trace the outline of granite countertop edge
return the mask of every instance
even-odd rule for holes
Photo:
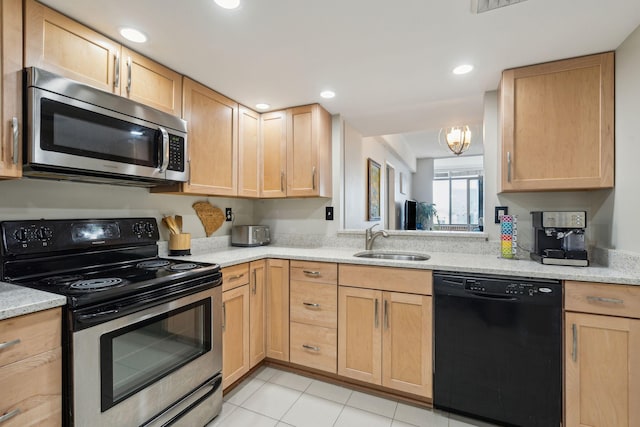
[[[543,265],[530,260],[511,260],[492,255],[434,252],[428,252],[431,258],[426,261],[405,261],[359,258],[352,255],[363,250],[352,248],[330,248],[326,247],[304,248],[269,246],[247,248],[232,247],[213,250],[206,253],[174,258],[199,262],[218,263],[221,267],[225,267],[267,258],[284,258],[293,260],[344,263],[377,266],[449,271],[454,272],[505,275],[533,278],[581,281],[640,286],[640,271],[634,266],[630,266],[628,270],[616,269],[600,266],[578,267]],[[0,320],[65,305],[67,298],[55,294],[0,282]]]

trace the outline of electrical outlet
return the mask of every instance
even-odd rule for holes
[[[500,221],[500,217],[504,215],[508,215],[508,207],[506,206],[495,206],[494,209],[495,209],[494,216],[494,223],[499,225]]]
[[[225,208],[225,221],[232,221],[232,208]]]
[[[325,209],[325,220],[330,221],[332,221],[334,218],[334,211],[332,206],[327,206]]]

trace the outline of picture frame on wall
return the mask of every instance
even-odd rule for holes
[[[372,159],[368,157],[367,166],[368,171],[367,176],[368,177],[367,182],[368,189],[367,190],[367,219],[370,221],[380,220],[380,182],[381,168],[380,164],[376,162]]]

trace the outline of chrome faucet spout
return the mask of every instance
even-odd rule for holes
[[[384,230],[381,230],[374,233],[372,229],[380,224],[377,223],[372,226],[371,227],[366,229],[365,236],[365,249],[367,250],[371,250],[374,242],[377,237],[380,236],[386,238],[390,235]]]

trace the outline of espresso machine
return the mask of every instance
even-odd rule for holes
[[[530,255],[532,259],[543,264],[575,266],[588,266],[588,255],[585,244],[586,212],[582,211],[566,211],[562,212],[540,211],[531,212],[534,231],[534,251]]]

